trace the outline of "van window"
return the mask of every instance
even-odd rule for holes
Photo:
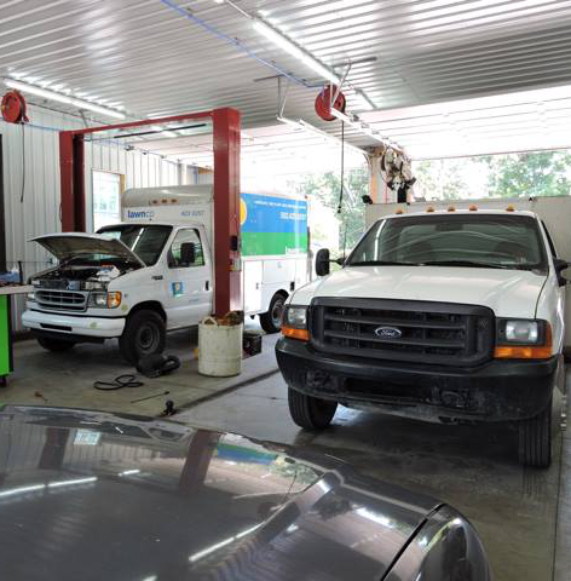
[[[528,216],[516,215],[472,214],[438,215],[408,216],[385,219],[374,225],[349,258],[348,266],[384,264],[397,264],[415,266],[447,266],[493,268],[546,271],[547,267],[545,249],[537,220]]]
[[[171,262],[172,266],[177,268],[186,267],[204,266],[204,256],[202,244],[199,232],[195,229],[186,229],[184,230],[180,230],[176,235],[171,247]],[[191,264],[181,264],[181,246],[185,243],[193,243],[195,246],[195,261]]]

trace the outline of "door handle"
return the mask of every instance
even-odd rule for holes
[[[210,286],[209,281],[206,281],[205,284],[205,290],[208,291]]]
[[[164,277],[161,275],[154,275],[156,276],[152,276],[152,279],[156,281],[160,281],[163,280]]]

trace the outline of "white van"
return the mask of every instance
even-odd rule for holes
[[[194,326],[213,310],[214,275],[212,255],[213,195],[211,186],[179,186],[181,187],[128,190],[122,197],[124,223],[103,227],[96,234],[59,233],[33,239],[57,258],[58,265],[30,278],[35,291],[28,297],[27,308],[22,317],[23,325],[32,330],[43,347],[55,351],[65,350],[80,342],[118,338],[122,353],[127,361],[135,364],[142,356],[163,352],[166,332]],[[242,268],[246,315],[258,315],[266,332],[277,332],[280,326],[283,306],[290,293],[307,282],[311,271],[307,251],[307,202],[303,199],[276,195],[243,193],[241,197],[242,243],[243,261]]]
[[[328,251],[321,251],[317,260],[319,279],[293,293],[286,306],[281,338],[276,347],[278,362],[289,389],[290,412],[295,423],[307,429],[322,429],[330,423],[339,404],[432,421],[465,422],[515,421],[519,425],[521,462],[536,466],[549,466],[551,455],[552,388],[562,378],[565,329],[565,280],[562,273],[570,265],[560,257],[545,225],[536,213],[507,207],[501,210],[482,210],[474,206],[470,209],[437,210],[431,206],[421,213],[406,207],[375,221],[337,272],[329,273]]]

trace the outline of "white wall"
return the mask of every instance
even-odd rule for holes
[[[0,119],[0,134],[3,138],[4,164],[4,187],[6,231],[0,234],[6,236],[8,265],[22,260],[26,277],[47,267],[49,258],[39,245],[27,242],[33,237],[61,230],[60,211],[59,131],[65,129],[78,129],[85,126],[80,118],[37,107],[30,107],[29,115],[30,123],[24,126],[9,124]],[[86,144],[85,159],[87,223],[88,229],[92,229],[92,170],[110,171],[124,174],[126,188],[189,184],[196,183],[196,174],[194,170],[163,159],[155,154],[144,154],[139,150],[127,151],[122,147],[106,140]],[[21,329],[19,321],[24,299],[19,297],[13,317],[14,329]],[[24,182],[24,202],[20,201]]]

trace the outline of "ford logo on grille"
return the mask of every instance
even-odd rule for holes
[[[400,329],[393,327],[379,327],[374,331],[376,335],[380,338],[387,339],[397,339],[401,337],[403,333]]]

